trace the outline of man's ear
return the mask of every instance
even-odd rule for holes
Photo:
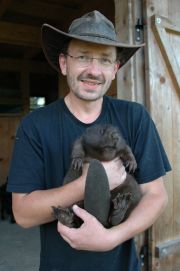
[[[59,66],[62,74],[65,75],[67,74],[66,69],[67,65],[66,64],[66,58],[64,54],[60,54],[59,57]]]
[[[120,62],[119,61],[115,63],[114,68],[114,72],[112,78],[112,80],[114,80],[118,71],[120,67]]]

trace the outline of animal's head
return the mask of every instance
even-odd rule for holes
[[[115,127],[111,125],[107,124],[102,124],[104,125],[97,125],[87,128],[87,129],[83,136],[83,140],[84,148],[88,154],[92,156],[94,155],[96,159],[107,160],[111,160],[116,157],[117,151],[117,147],[119,143],[120,138],[121,138],[119,130]]]

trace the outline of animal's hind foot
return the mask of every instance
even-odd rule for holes
[[[132,194],[129,192],[122,194],[118,193],[114,199],[112,199],[112,209],[110,213],[109,220],[109,224],[113,226],[120,224],[124,219],[128,209],[130,207],[132,200]]]

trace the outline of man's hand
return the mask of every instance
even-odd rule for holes
[[[105,161],[101,162],[106,172],[108,178],[110,190],[112,190],[124,182],[126,178],[127,174],[121,160],[118,158],[116,158],[110,161]],[[82,176],[84,176],[83,179],[85,182],[87,175],[87,174],[89,167],[89,163],[84,163],[83,168]],[[84,181],[84,185],[85,187],[85,183]]]
[[[115,159],[110,161],[104,162],[102,162],[103,167],[104,166],[109,182],[110,190],[112,190],[124,182],[126,178],[127,174],[121,160],[119,158],[115,158]]]
[[[110,235],[110,230],[107,229],[103,227],[101,223],[93,216],[84,210],[79,207],[75,205],[74,204],[73,209],[73,210],[76,214],[78,216],[84,221],[80,228],[76,229],[77,228],[70,228],[65,226],[59,222],[58,223],[58,231],[62,237],[71,247],[76,249],[78,250],[99,251],[106,251],[110,250],[114,248],[113,240]]]

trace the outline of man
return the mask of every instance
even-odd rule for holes
[[[170,166],[153,122],[144,108],[140,104],[110,98],[105,95],[118,70],[141,46],[123,44],[118,40],[112,23],[98,11],[93,11],[72,22],[68,33],[63,32],[49,25],[45,24],[42,29],[42,41],[45,54],[48,60],[53,67],[67,77],[69,92],[66,97],[32,113],[25,117],[20,126],[17,133],[14,151],[9,174],[8,190],[13,192],[13,211],[18,224],[24,227],[40,225],[41,233],[41,257],[40,270],[87,271],[103,270],[108,271],[136,271],[140,270],[132,237],[151,226],[162,212],[167,202],[167,197],[162,178],[165,173],[170,170]],[[136,157],[138,167],[135,173],[136,179],[140,185],[143,196],[139,204],[134,210],[126,221],[117,226],[107,229],[100,224],[97,219],[82,209],[74,205],[74,211],[84,222],[79,229],[69,228],[53,220],[51,206],[70,206],[83,198],[88,165],[84,166],[82,176],[71,183],[63,186],[63,179],[70,164],[70,155],[73,142],[90,126],[99,123],[111,123],[119,128]],[[109,181],[111,190],[124,181],[126,175],[124,169],[119,160],[114,160],[110,162],[103,162]]]

